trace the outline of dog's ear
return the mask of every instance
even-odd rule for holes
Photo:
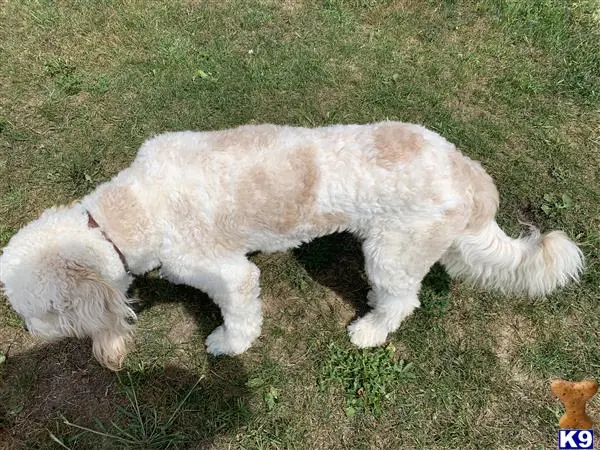
[[[91,337],[93,341],[93,354],[99,362],[111,370],[119,370],[127,351],[127,345],[131,335],[131,323],[137,318],[130,306],[131,301],[121,292],[99,276],[93,269],[78,264],[70,263],[67,268],[69,279],[73,280],[75,292],[70,293],[70,305],[62,305],[65,309],[61,312],[68,317],[71,326],[77,334]]]

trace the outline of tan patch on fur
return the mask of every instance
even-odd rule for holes
[[[283,233],[290,231],[308,214],[313,210],[315,195],[318,179],[318,170],[314,163],[314,149],[299,150],[287,160],[288,164],[280,168],[268,171],[261,166],[250,169],[243,177],[239,184],[236,212],[253,225],[261,227],[272,228],[276,231]]]
[[[238,150],[249,150],[253,148],[262,148],[270,146],[275,140],[278,133],[278,128],[274,125],[264,124],[262,125],[249,125],[243,126],[233,129],[218,131],[214,132],[211,138],[211,148],[215,150],[225,151]]]
[[[494,219],[499,205],[499,196],[495,185],[492,179],[484,170],[479,163],[471,160],[463,155],[458,150],[449,154],[455,180],[459,183],[464,183],[467,190],[471,198],[471,207],[470,218],[466,227],[474,231],[480,229]]]
[[[319,171],[314,159],[316,150],[310,147],[297,149],[280,165],[276,167],[255,166],[242,175],[238,183],[238,188],[236,197],[235,214],[241,223],[247,223],[251,228],[266,229],[285,234],[298,226],[329,227],[339,226],[344,221],[343,214],[325,214],[321,215],[316,212],[316,196],[319,180]]]
[[[548,238],[548,234],[543,234],[540,238],[539,244],[541,248],[545,267],[548,268],[554,268],[554,260],[551,248],[548,244],[550,239]]]
[[[398,124],[385,124],[378,127],[374,133],[374,144],[377,152],[376,157],[376,163],[380,165],[389,165],[409,161],[414,158],[421,152],[425,142],[423,136],[411,126],[406,124]]]
[[[151,226],[150,220],[134,194],[130,187],[120,186],[116,186],[107,188],[98,199],[98,209],[102,215],[100,226],[104,229],[119,248],[122,246],[129,247],[136,247],[136,242],[143,240],[145,235]]]
[[[310,223],[312,225],[319,228],[330,229],[340,227],[347,223],[348,218],[345,214],[340,212],[334,213],[328,213],[320,215],[315,215],[311,218]]]
[[[460,204],[459,206],[452,208],[447,209],[444,213],[444,217],[445,221],[451,223],[456,224],[456,222],[461,220],[465,218],[466,214],[466,208],[464,204]]]

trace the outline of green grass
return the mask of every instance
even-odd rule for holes
[[[175,447],[185,441],[186,437],[180,433],[171,429],[178,416],[182,414],[182,409],[186,402],[202,379],[201,377],[190,389],[167,418],[161,418],[156,408],[147,408],[138,401],[136,390],[130,374],[126,373],[130,383],[125,391],[129,404],[127,409],[122,408],[118,411],[128,420],[127,425],[121,427],[112,421],[109,427],[99,421],[97,425],[99,429],[94,429],[82,426],[63,418],[64,425],[82,431],[77,435],[71,437],[70,441],[75,442],[87,434],[91,434],[103,438],[109,445],[123,447],[147,449],[161,449]],[[51,439],[64,448],[69,448],[68,444],[51,432],[49,432]]]
[[[588,261],[582,282],[539,301],[476,291],[449,279],[441,267],[435,265],[423,284],[422,307],[390,338],[394,357],[385,349],[361,351],[349,345],[344,326],[363,310],[367,286],[358,242],[346,234],[323,238],[290,253],[251,256],[262,272],[265,321],[262,338],[246,354],[235,358],[208,357],[202,341],[221,320],[218,310],[205,295],[187,287],[172,286],[150,273],[136,282],[133,291],[142,300],[135,345],[121,378],[98,367],[86,342],[39,343],[22,331],[22,323],[4,301],[0,305],[0,405],[0,438],[16,447],[60,448],[51,435],[70,448],[113,448],[120,429],[134,438],[129,445],[186,448],[547,448],[556,446],[556,429],[561,408],[548,389],[552,378],[600,378],[600,311],[597,298],[600,285],[600,50],[600,6],[597,1],[518,0],[452,1],[332,0],[245,1],[67,1],[30,0],[4,2],[0,17],[0,245],[47,207],[76,199],[129,164],[144,138],[166,130],[223,128],[244,123],[270,122],[310,126],[334,123],[361,123],[389,118],[421,123],[443,134],[468,155],[481,161],[496,181],[501,195],[500,224],[514,236],[521,231],[517,218],[546,230],[561,228],[580,243]],[[591,415],[600,421],[600,400],[590,404]],[[112,435],[104,437],[68,424]]]
[[[411,376],[411,365],[406,363],[402,360],[394,362],[395,348],[391,345],[379,349],[358,351],[354,349],[349,350],[340,348],[333,343],[330,347],[330,352],[323,365],[320,383],[323,387],[333,384],[341,384],[346,393],[347,406],[345,410],[347,416],[351,418],[358,413],[372,414],[377,417],[381,415],[385,401],[394,402],[396,384]]]

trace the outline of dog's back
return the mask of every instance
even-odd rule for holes
[[[446,140],[421,126],[396,122],[384,122],[370,125],[338,125],[314,129],[271,125],[248,125],[222,131],[165,133],[149,140],[142,146],[131,168],[147,179],[149,190],[156,186],[156,196],[169,196],[166,208],[172,211],[198,206],[197,219],[222,227],[221,232],[246,236],[253,250],[282,249],[317,236],[345,229],[360,231],[374,220],[384,220],[388,216],[412,222],[423,216],[441,216],[457,209],[464,210],[469,208],[463,169],[456,164],[465,158]],[[257,240],[257,232],[264,232],[266,238]],[[274,236],[286,236],[279,245]]]

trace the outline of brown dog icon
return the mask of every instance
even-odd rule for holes
[[[586,402],[594,396],[598,389],[598,383],[594,380],[586,380],[579,382],[571,382],[560,379],[552,382],[551,386],[551,390],[561,401],[564,405],[565,409],[565,414],[559,419],[559,425],[561,428],[576,429],[589,429],[593,427],[593,422],[586,412]]]

